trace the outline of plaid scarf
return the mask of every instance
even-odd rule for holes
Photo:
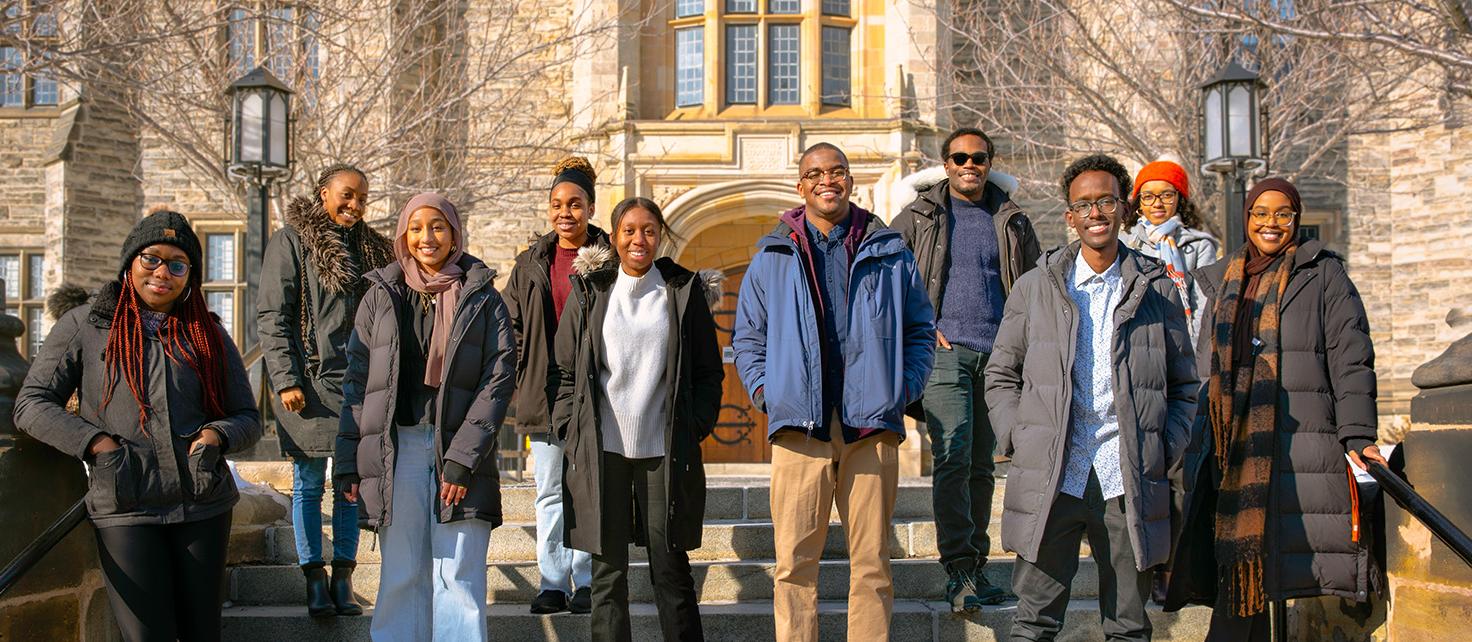
[[[1218,607],[1228,608],[1242,618],[1263,612],[1266,603],[1263,576],[1265,557],[1264,537],[1270,488],[1280,381],[1279,304],[1293,265],[1296,246],[1290,246],[1277,257],[1252,256],[1250,243],[1230,259],[1216,308],[1209,397],[1209,409],[1216,462],[1222,472],[1215,518],[1215,550],[1219,580]],[[1245,350],[1250,354],[1233,354]]]

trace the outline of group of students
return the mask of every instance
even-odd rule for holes
[[[849,201],[854,181],[843,151],[821,142],[801,154],[797,191],[803,201],[758,242],[739,293],[732,339],[736,368],[754,405],[768,416],[775,560],[773,610],[779,640],[818,639],[817,579],[831,508],[836,502],[849,554],[848,638],[887,639],[894,596],[888,549],[906,412],[925,418],[934,453],[937,538],[952,609],[967,613],[1009,597],[981,573],[988,555],[995,452],[1010,458],[1000,543],[1018,556],[1011,587],[1019,602],[1012,640],[1051,640],[1061,629],[1084,535],[1100,568],[1100,614],[1111,639],[1148,639],[1152,577],[1164,569],[1157,600],[1215,605],[1211,639],[1261,638],[1266,602],[1318,594],[1368,600],[1367,546],[1358,538],[1354,480],[1344,458],[1376,460],[1373,355],[1363,306],[1337,255],[1298,235],[1302,207],[1295,187],[1277,178],[1259,182],[1247,199],[1245,245],[1219,262],[1217,241],[1199,228],[1183,168],[1152,162],[1134,180],[1115,159],[1095,154],[1071,164],[1061,181],[1066,221],[1079,239],[1046,253],[993,163],[996,149],[981,130],[959,129],[943,143],[945,178],[925,185],[891,225]],[[555,167],[546,216],[553,229],[530,244],[499,291],[494,270],[465,251],[466,231],[458,209],[441,194],[417,194],[401,210],[391,239],[366,224],[367,175],[346,164],[324,169],[311,196],[295,199],[265,252],[258,305],[259,335],[283,452],[293,460],[292,522],[311,616],[362,614],[351,588],[360,528],[376,532],[383,554],[371,635],[378,640],[486,640],[488,537],[502,519],[495,436],[508,416],[533,445],[540,590],[531,611],[590,613],[594,640],[629,640],[628,545],[645,545],[664,639],[704,639],[688,552],[700,547],[706,494],[700,444],[717,422],[724,374],[713,315],[724,277],[658,257],[670,230],[657,203],[635,196],[612,208],[610,235],[593,225],[596,175],[586,160],[572,157]],[[201,243],[183,215],[161,210],[142,219],[125,240],[117,278],[54,325],[19,393],[14,416],[20,429],[90,465],[87,503],[116,620],[126,640],[219,639],[230,512],[239,495],[225,456],[249,448],[261,437],[260,417],[239,354],[201,295]],[[322,510],[329,474],[333,491],[331,560],[323,550]]]

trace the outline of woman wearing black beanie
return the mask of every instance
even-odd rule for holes
[[[562,468],[564,455],[562,442],[549,430],[552,403],[546,388],[557,328],[572,287],[573,261],[582,247],[609,247],[609,235],[590,222],[595,210],[594,170],[585,158],[569,156],[554,167],[546,216],[553,229],[532,242],[530,247],[518,255],[504,294],[517,341],[517,386],[512,408],[517,433],[528,438],[535,466],[537,556],[540,576],[539,593],[529,608],[534,615],[561,612],[588,613],[591,609],[591,555],[563,545]]]
[[[16,399],[15,425],[38,440],[91,464],[86,508],[96,530],[102,568],[115,618],[125,640],[220,640],[225,562],[233,507],[239,496],[224,455],[250,448],[260,437],[259,417],[239,353],[200,292],[201,246],[187,219],[172,211],[160,211],[142,219],[125,239],[118,278],[105,284],[91,305],[70,310],[56,323],[36,358]],[[80,406],[74,415],[65,407],[75,391]]]

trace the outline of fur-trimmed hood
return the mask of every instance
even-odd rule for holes
[[[899,184],[903,186],[907,186],[915,193],[923,191],[948,178],[944,166],[935,166],[918,171],[903,178]],[[988,174],[987,182],[994,185],[1009,195],[1015,193],[1020,185],[1019,180],[1009,174],[992,169]],[[914,198],[912,193],[910,200]]]
[[[325,290],[335,293],[345,292],[364,274],[385,266],[394,260],[392,241],[361,220],[344,232],[332,222],[320,202],[306,196],[298,196],[289,203],[284,223],[296,232],[300,239],[306,258],[316,270]]]
[[[724,294],[723,288],[726,277],[720,270],[708,269],[693,272],[668,258],[662,257],[655,261],[654,269],[658,269],[668,285],[674,288],[683,287],[691,278],[699,279],[699,285],[709,307],[713,310],[719,305]],[[618,259],[613,249],[606,245],[588,245],[581,247],[573,261],[574,273],[602,288],[610,287],[615,278]]]

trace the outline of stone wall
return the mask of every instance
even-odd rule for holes
[[[1409,379],[1414,368],[1442,351],[1458,334],[1444,323],[1449,310],[1472,302],[1472,211],[1466,206],[1472,174],[1472,128],[1444,126],[1422,131],[1359,137],[1350,142],[1350,192],[1347,218],[1350,274],[1362,295],[1369,315],[1376,352],[1382,426],[1409,412],[1415,390]]]

